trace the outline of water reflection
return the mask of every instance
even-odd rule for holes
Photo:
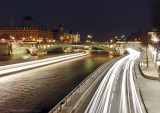
[[[100,55],[90,55],[83,57],[70,60],[62,62],[37,68],[35,68],[30,70],[17,73],[8,76],[2,77],[0,79],[0,112],[12,112],[17,113],[17,110],[24,110],[24,112],[31,112],[38,111],[36,112],[46,113],[55,105],[62,99],[71,91],[82,81],[92,72],[99,66],[105,62],[113,58],[113,56],[103,55],[98,54]],[[47,57],[49,56],[45,56],[43,57]]]

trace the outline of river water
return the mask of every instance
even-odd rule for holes
[[[1,77],[0,78],[0,113],[46,113],[51,109],[70,92],[82,81],[97,68],[104,63],[109,60],[114,58],[114,56],[112,55],[100,54],[92,54],[90,55],[78,58],[49,65],[24,71]],[[57,54],[53,55],[49,55],[40,57],[27,55],[16,56],[1,58],[0,65],[10,64],[24,61],[28,61],[33,60],[45,58],[56,56],[61,54]]]

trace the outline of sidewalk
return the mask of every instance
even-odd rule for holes
[[[142,62],[141,66],[141,70],[138,69],[138,63],[136,67],[137,78],[140,89],[141,95],[142,93],[143,100],[147,110],[147,113],[160,113],[160,106],[159,108],[160,100],[160,84],[159,79],[158,70],[155,63],[153,61],[151,57],[151,55],[152,54],[148,53],[149,66],[150,67],[146,68],[146,57],[145,53],[141,61]],[[142,69],[142,73],[141,71]],[[142,75],[144,76],[141,76]]]
[[[155,80],[159,80],[159,77],[158,70],[155,63],[154,64],[153,60],[151,56],[151,53],[148,52],[148,62],[149,66],[147,69],[147,65],[146,54],[144,54],[141,65],[141,68],[144,75],[143,76],[148,79]]]

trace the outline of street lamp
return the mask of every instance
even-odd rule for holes
[[[125,36],[123,34],[121,38],[124,38]]]
[[[90,42],[91,42],[92,37],[93,36],[89,34],[88,36],[87,34],[87,41]]]
[[[90,39],[93,37],[90,35],[86,36]]]

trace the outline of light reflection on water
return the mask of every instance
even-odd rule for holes
[[[16,113],[20,111],[27,112],[40,112],[44,113],[47,112],[62,99],[71,91],[83,80],[92,72],[99,66],[105,62],[113,58],[113,56],[103,55],[90,55],[83,57],[74,59],[67,61],[61,62],[54,64],[37,68],[32,69],[27,71],[17,73],[7,76],[5,76],[0,78],[0,113],[7,112],[14,112]]]

